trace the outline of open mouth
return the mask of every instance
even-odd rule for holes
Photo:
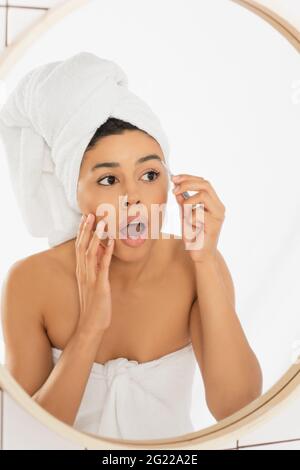
[[[135,239],[139,238],[145,233],[146,227],[145,223],[141,222],[131,222],[121,230],[122,234],[129,238]]]

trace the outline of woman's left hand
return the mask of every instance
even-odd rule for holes
[[[181,208],[182,236],[186,247],[193,261],[197,263],[212,259],[216,259],[217,251],[217,245],[221,228],[225,218],[225,207],[217,195],[210,182],[201,177],[185,174],[172,176],[172,180],[176,185],[173,192]],[[184,226],[196,232],[196,236],[192,239],[188,238],[184,232]],[[183,191],[199,191],[187,199],[182,196]],[[188,206],[184,208],[184,204],[200,204],[202,205],[191,209]],[[192,221],[192,226],[188,223]]]

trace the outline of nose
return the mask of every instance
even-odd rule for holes
[[[141,202],[140,198],[139,197],[135,191],[132,191],[128,192],[128,191],[122,196],[123,202],[123,206],[126,207],[133,205],[140,204]]]
[[[128,207],[130,205],[135,205],[140,204],[141,200],[140,202],[140,199],[136,199],[132,198],[129,200],[125,200],[124,205],[126,207]]]

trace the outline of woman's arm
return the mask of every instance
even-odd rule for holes
[[[81,402],[95,357],[103,335],[96,336],[77,328],[61,354],[54,368],[45,382],[32,396],[40,405],[54,416],[68,424],[73,425]]]
[[[59,358],[57,364],[53,367],[51,344],[47,335],[42,316],[43,291],[40,276],[36,271],[34,256],[17,262],[10,269],[2,288],[1,315],[3,333],[5,345],[5,365],[16,380],[34,400],[50,413],[67,424],[72,425],[76,417],[96,354],[102,339],[101,333],[96,335],[90,330],[76,329]]]
[[[262,391],[262,372],[258,361],[246,338],[235,310],[235,304],[234,287],[230,273],[220,252],[218,250],[217,259],[201,263],[195,263],[195,271],[197,291],[197,298],[194,302],[190,317],[190,329],[193,346],[204,381],[207,406],[218,421],[237,411],[258,397]]]
[[[105,330],[109,327],[112,313],[111,291],[109,277],[109,271],[114,245],[114,239],[99,250],[99,239],[107,224],[102,220],[98,223],[97,230],[92,230],[95,216],[91,213],[88,217],[82,216],[76,239],[76,274],[80,304],[80,315],[71,337],[54,368],[53,366],[51,345],[48,339],[43,319],[44,289],[49,285],[49,276],[43,280],[44,264],[36,266],[37,261],[34,255],[18,262],[9,270],[2,296],[2,318],[7,358],[7,367],[15,378],[40,405],[56,417],[68,424],[73,425],[85,390],[89,375]],[[52,260],[47,259],[47,271]]]

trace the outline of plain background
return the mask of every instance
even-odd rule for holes
[[[212,2],[191,0],[187,2],[170,0],[145,2],[133,1],[94,2],[72,14],[49,31],[32,47],[9,75],[2,89],[1,98],[13,88],[24,73],[40,64],[65,58],[83,49],[118,62],[128,74],[130,88],[146,100],[159,116],[171,142],[173,174],[181,172],[198,175],[210,180],[226,208],[226,218],[222,229],[219,246],[233,277],[236,293],[236,310],[250,343],[258,357],[263,370],[265,392],[286,371],[300,350],[300,332],[298,286],[300,253],[299,240],[299,139],[300,75],[298,54],[282,36],[257,16],[235,4],[218,0]],[[24,225],[13,195],[3,151],[1,147],[0,176],[2,231],[0,250],[0,284],[14,261],[48,248],[46,239],[32,239]],[[197,372],[193,394],[192,416],[197,430],[215,422],[206,406],[202,380]],[[176,203],[170,192],[169,223],[170,232],[176,222]]]

